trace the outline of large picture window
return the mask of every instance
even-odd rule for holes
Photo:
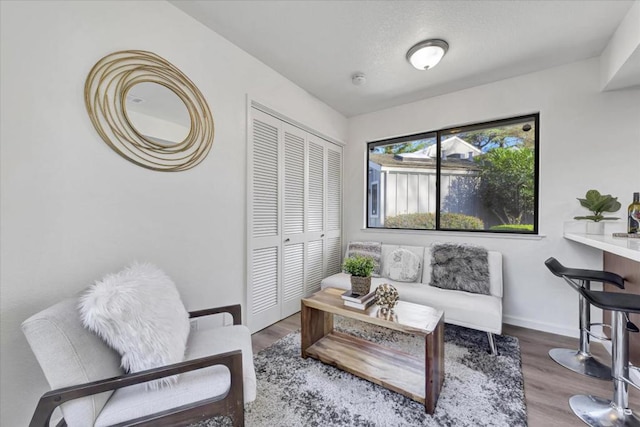
[[[538,234],[538,176],[539,114],[530,115],[427,132],[368,143],[367,214],[367,228],[413,229]]]

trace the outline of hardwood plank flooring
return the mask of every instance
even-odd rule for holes
[[[612,383],[576,374],[555,363],[547,354],[551,348],[578,348],[578,340],[572,338],[504,324],[503,333],[518,337],[520,342],[526,401],[529,427],[544,427],[553,426],[582,427],[586,426],[572,413],[567,400],[574,394],[590,394],[611,399],[613,392]],[[298,313],[252,335],[254,354],[266,348],[279,339],[292,332],[300,329],[300,314]],[[629,401],[631,409],[640,414],[640,391],[630,387]],[[610,356],[600,344],[592,344],[592,352],[602,360],[609,360]]]

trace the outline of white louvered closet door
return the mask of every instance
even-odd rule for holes
[[[321,280],[325,277],[324,272],[325,200],[325,160],[326,156],[325,141],[309,134],[308,139],[307,205],[306,237],[307,243],[305,293],[306,297],[319,290]]]
[[[248,219],[247,294],[248,310],[247,317],[253,331],[261,329],[281,319],[281,295],[280,288],[282,235],[280,228],[281,215],[280,186],[280,172],[282,131],[280,121],[255,109],[252,115],[251,132],[249,140],[248,155],[249,184],[247,193]]]
[[[247,291],[249,328],[254,332],[299,311],[301,298],[317,291],[323,278],[341,270],[342,148],[252,107],[248,152],[248,234]]]
[[[283,187],[284,211],[283,222],[284,226],[283,241],[283,297],[281,313],[283,318],[292,315],[300,310],[300,300],[304,295],[305,271],[305,233],[306,190],[305,163],[307,146],[306,142],[307,134],[303,130],[282,122],[284,145],[283,155],[284,159],[284,174]]]
[[[342,147],[336,145],[331,143],[327,143],[326,179],[325,178],[326,192],[326,210],[325,255],[326,260],[325,267],[325,277],[341,272],[342,246],[341,240],[342,222]]]

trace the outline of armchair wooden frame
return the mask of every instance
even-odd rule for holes
[[[244,396],[242,354],[241,349],[223,353],[111,378],[49,391],[40,398],[29,427],[48,427],[53,412],[60,405],[71,400],[150,381],[215,365],[224,365],[229,369],[231,382],[229,390],[225,395],[199,401],[122,423],[116,426],[158,426],[161,419],[162,426],[178,426],[219,415],[230,416],[234,426],[244,426]],[[238,304],[189,312],[189,317],[194,318],[228,312],[233,318],[233,325],[241,325],[241,306]],[[56,427],[67,426],[63,419]]]

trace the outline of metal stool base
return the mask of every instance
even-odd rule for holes
[[[549,351],[549,356],[560,365],[577,373],[608,381],[612,381],[611,368],[597,360],[590,354],[585,354],[578,351],[569,349],[556,348]]]
[[[588,395],[575,395],[570,398],[569,403],[572,410],[583,422],[592,427],[625,427],[629,426],[640,427],[640,419],[629,409],[616,408],[611,400],[601,398]]]

